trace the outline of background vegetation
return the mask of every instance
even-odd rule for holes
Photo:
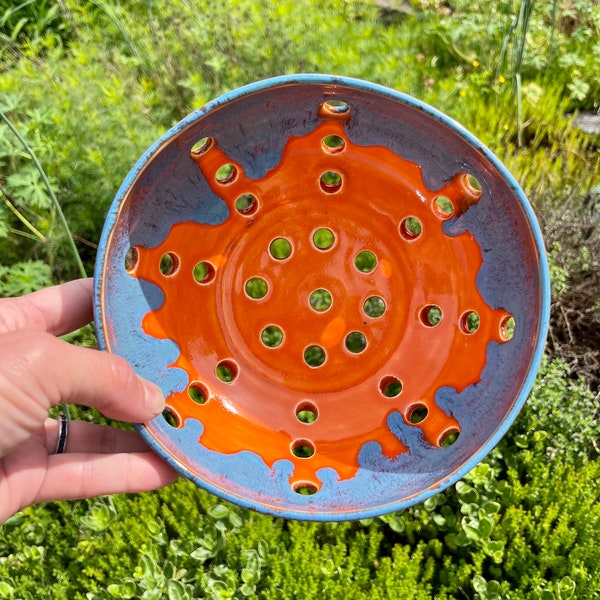
[[[0,295],[19,294],[92,271],[96,248],[106,211],[120,182],[146,147],[176,121],[218,94],[263,77],[298,72],[328,72],[374,81],[414,95],[458,120],[490,147],[517,177],[539,216],[550,256],[553,291],[552,321],[547,356],[526,408],[497,449],[456,486],[411,509],[381,518],[342,524],[310,524],[271,519],[224,503],[183,481],[156,493],[36,506],[16,515],[0,529],[0,598],[40,599],[185,598],[440,598],[600,598],[600,459],[598,409],[600,370],[600,188],[599,133],[580,129],[581,115],[597,115],[600,103],[600,6],[593,0],[426,0],[373,2],[345,0],[133,0],[121,4],[116,0],[0,0]],[[94,343],[88,330],[77,337],[80,343]],[[78,418],[99,418],[80,408]]]

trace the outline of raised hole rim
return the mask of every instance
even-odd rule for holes
[[[253,300],[259,300],[264,298],[268,294],[269,290],[269,284],[265,279],[261,277],[256,276],[250,278],[245,282],[244,287],[244,291],[247,297]]]
[[[295,410],[295,414],[298,421],[307,425],[309,425],[317,421],[319,414],[318,410],[317,405],[312,402],[304,401],[297,405]]]
[[[170,406],[166,406],[163,410],[161,414],[162,418],[168,425],[174,428],[180,428],[182,423],[180,415]]]
[[[379,390],[382,395],[387,398],[393,398],[398,397],[402,393],[403,389],[403,385],[401,380],[397,377],[393,375],[386,375],[380,380],[379,385]]]
[[[319,184],[323,192],[328,194],[332,194],[337,193],[341,189],[343,184],[343,180],[342,175],[338,172],[333,170],[329,170],[322,173],[319,179]]]
[[[331,134],[324,137],[321,142],[323,150],[329,154],[337,154],[345,150],[346,142],[344,138],[336,134]]]
[[[453,445],[458,441],[460,434],[460,430],[456,427],[451,427],[440,434],[438,441],[438,446],[444,448],[449,447]]]
[[[316,288],[309,296],[309,304],[312,309],[318,313],[322,313],[328,311],[331,307],[333,303],[333,298],[331,294],[327,289],[323,288]]]
[[[363,311],[366,316],[372,319],[376,319],[379,318],[385,314],[387,307],[385,300],[381,296],[373,295],[366,298],[363,304]]]
[[[428,417],[429,413],[429,409],[425,404],[421,403],[416,403],[408,408],[406,414],[408,422],[412,424],[420,424]]]
[[[377,267],[378,263],[378,259],[375,253],[370,250],[366,249],[361,251],[355,256],[354,261],[354,265],[357,270],[362,273],[372,273]]]
[[[464,181],[466,186],[472,194],[477,195],[481,195],[483,191],[482,185],[478,178],[474,175],[470,173],[465,173],[464,177]]]
[[[428,304],[423,307],[419,313],[419,320],[425,327],[429,328],[433,328],[439,326],[443,318],[443,311],[438,305],[434,304]]]
[[[315,455],[316,449],[314,443],[309,440],[305,439],[298,439],[294,440],[290,446],[291,453],[297,458],[305,460],[310,458]]]
[[[500,323],[500,336],[503,341],[506,342],[510,341],[514,337],[516,330],[517,324],[515,319],[513,315],[509,314],[503,317]]]
[[[329,114],[337,116],[343,115],[347,115],[350,111],[350,106],[347,101],[339,98],[331,98],[324,101],[321,105],[322,110]]]
[[[399,230],[401,237],[407,241],[415,241],[422,235],[423,231],[423,226],[421,221],[418,217],[410,215],[401,221],[399,228]]]
[[[451,218],[454,214],[456,210],[454,204],[451,199],[444,195],[440,195],[435,197],[432,204],[433,210],[435,215],[442,219],[447,219]]]
[[[318,485],[312,482],[308,481],[299,481],[292,484],[292,490],[299,495],[308,496],[315,495],[320,489]]]
[[[325,227],[320,227],[313,232],[312,238],[312,242],[315,248],[321,251],[326,251],[331,249],[335,245],[336,239],[335,233],[329,228]]]
[[[325,350],[322,346],[315,344],[311,344],[304,349],[303,356],[305,364],[311,368],[315,369],[321,367],[326,362],[327,358],[327,354]]]
[[[218,379],[222,382],[228,384],[233,383],[237,378],[239,374],[239,369],[237,364],[233,360],[229,359],[225,359],[218,362],[215,368],[215,374]]]
[[[209,399],[209,393],[208,389],[204,383],[197,381],[193,381],[195,382],[190,383],[187,390],[188,395],[193,402],[199,405],[205,404]]]
[[[211,283],[215,279],[216,275],[216,270],[214,266],[208,261],[199,261],[194,267],[192,274],[195,282],[199,284],[204,285]]]
[[[353,354],[361,354],[366,350],[368,343],[366,336],[362,332],[358,331],[352,331],[346,335],[344,345],[347,351]]]
[[[192,146],[190,150],[190,154],[194,157],[202,156],[203,155],[214,146],[215,142],[214,138],[210,136],[205,136],[196,141]]]
[[[272,240],[269,245],[269,254],[274,260],[281,261],[288,259],[292,255],[293,251],[293,247],[292,243],[288,238],[284,237],[277,237]]]
[[[258,211],[259,205],[257,197],[253,194],[249,193],[244,193],[237,197],[235,203],[235,208],[238,213],[244,217],[248,217],[254,215]]]
[[[178,256],[175,252],[170,251],[166,252],[161,256],[159,264],[159,270],[162,275],[166,277],[170,277],[176,274],[179,268],[180,264],[180,260]]]
[[[225,163],[219,167],[215,173],[215,180],[218,184],[222,185],[226,185],[231,183],[237,178],[238,174],[238,168],[232,163]]]
[[[270,324],[265,327],[261,332],[261,341],[264,346],[268,348],[278,348],[283,343],[284,339],[284,333],[281,327],[274,324]]]
[[[481,325],[480,321],[480,317],[478,313],[474,310],[468,310],[463,313],[460,318],[459,323],[460,328],[462,332],[468,335],[471,335],[477,332]]]
[[[133,273],[138,265],[139,259],[139,249],[135,246],[131,246],[133,247],[129,247],[125,254],[124,261],[124,267],[127,273]]]

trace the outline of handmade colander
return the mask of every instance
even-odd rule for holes
[[[223,498],[272,515],[309,520],[339,520],[377,516],[421,501],[459,480],[493,448],[518,414],[532,385],[543,351],[549,312],[549,280],[542,239],[532,209],[516,182],[490,151],[457,123],[415,99],[372,83],[333,76],[296,75],[262,81],[228,93],[188,116],[164,135],[135,163],[112,204],[101,240],[96,271],[96,319],[101,348],[125,357],[139,374],[159,384],[168,400],[166,413],[138,427],[151,447],[188,478]]]

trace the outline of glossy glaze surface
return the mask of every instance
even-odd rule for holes
[[[306,82],[286,79],[263,83],[191,116],[148,153],[126,181],[109,216],[97,280],[99,326],[104,347],[129,357],[141,373],[162,384],[170,411],[141,429],[152,445],[188,477],[227,498],[259,510],[297,518],[340,519],[380,514],[422,499],[449,484],[490,449],[519,410],[536,368],[547,319],[546,268],[537,228],[522,193],[494,158],[456,125],[410,99],[366,83],[307,76]],[[524,264],[523,279],[513,269]]]

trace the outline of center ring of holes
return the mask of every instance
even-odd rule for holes
[[[290,257],[293,249],[292,244],[287,238],[281,237],[273,239],[269,246],[269,253],[272,258],[276,260],[284,260]]]
[[[309,367],[313,368],[317,368],[321,366],[325,363],[327,356],[325,350],[321,346],[315,345],[309,345],[304,351],[304,361]]]
[[[333,301],[332,295],[327,289],[319,288],[311,293],[309,297],[309,303],[312,309],[318,312],[325,312],[329,310],[332,305]]]
[[[282,329],[276,325],[269,325],[262,330],[261,335],[261,341],[263,345],[269,348],[275,348],[279,347],[282,343],[284,338],[284,334]]]
[[[331,249],[334,245],[336,240],[334,232],[328,228],[319,228],[313,233],[312,239],[314,246],[319,250],[325,251]]]
[[[399,225],[400,236],[409,242],[421,237],[423,226],[418,218],[409,215]],[[334,170],[323,172],[319,179],[321,190],[329,195],[338,192],[343,185],[343,175]],[[361,306],[364,316],[374,319],[381,317],[387,310],[385,299],[375,295],[366,298]],[[261,277],[252,277],[246,281],[244,289],[247,297],[259,301],[269,293],[269,284]],[[444,221],[455,214],[456,208],[452,200],[444,196],[438,196],[432,199],[431,208],[436,216]],[[324,227],[315,231],[312,236],[313,247],[321,251],[327,251],[336,245],[336,235],[329,229]],[[258,200],[252,193],[239,195],[235,202],[235,210],[244,217],[253,216],[259,208]],[[269,254],[274,260],[283,261],[290,257],[293,251],[292,243],[285,238],[275,238],[269,246]],[[351,107],[343,100],[331,99],[322,103],[320,113],[337,118],[346,118]],[[267,348],[275,348],[283,343],[284,332],[278,325],[268,325],[261,331],[261,341]],[[394,398],[402,393],[402,381],[395,376],[389,374],[379,381],[379,391],[384,397]],[[377,267],[377,255],[365,249],[355,257],[354,265],[360,273],[372,273]],[[327,311],[332,303],[331,293],[321,288],[312,292],[309,298],[310,307],[317,312]],[[367,346],[367,337],[359,331],[350,331],[343,342],[347,351],[356,354],[363,352]],[[321,139],[321,148],[325,153],[332,155],[345,151],[347,141],[341,136],[331,134]],[[297,405],[295,415],[299,422],[309,425],[318,419],[317,405],[307,401]],[[238,375],[238,366],[231,360],[221,360],[215,370],[218,379],[226,383],[234,381]],[[442,319],[442,311],[437,305],[426,305],[420,312],[420,322],[427,327],[436,327]],[[304,350],[304,362],[311,367],[321,366],[327,359],[326,351],[318,345],[311,345]],[[314,443],[305,439],[297,439],[290,446],[291,453],[299,459],[309,459],[315,452]],[[222,185],[230,184],[238,177],[237,165],[229,163],[221,166],[215,174],[215,181]],[[215,268],[205,260],[195,266],[193,275],[197,283],[209,283],[215,277]],[[429,411],[425,404],[417,403],[406,409],[405,417],[410,424],[418,424],[427,418]],[[479,327],[479,315],[474,311],[467,311],[461,316],[459,324],[464,334],[474,334]],[[166,277],[176,273],[179,267],[179,258],[171,252],[161,258],[160,272]],[[199,405],[208,401],[209,393],[206,387],[198,382],[192,382],[188,388],[189,397]],[[206,137],[198,141],[191,149],[192,158],[204,154],[216,144],[214,138]],[[457,428],[449,428],[438,437],[438,445],[443,446],[454,444],[460,432]],[[311,495],[321,487],[312,482],[302,481],[292,485],[295,493]],[[507,340],[511,338],[514,330],[514,320],[510,315],[501,323],[502,336]],[[133,247],[125,258],[126,271],[134,271],[137,261],[137,252]],[[473,192],[482,191],[479,182],[472,176],[466,174],[466,184]],[[177,426],[179,417],[174,411],[165,410],[165,418]]]

